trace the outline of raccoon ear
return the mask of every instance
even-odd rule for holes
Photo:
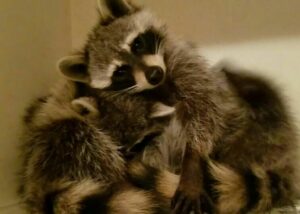
[[[175,110],[175,107],[168,106],[160,102],[158,102],[152,107],[152,111],[150,115],[150,118],[157,118],[169,116],[173,114],[174,114]]]
[[[59,70],[63,75],[69,79],[74,81],[88,83],[90,78],[87,70],[87,66],[83,56],[81,55],[70,55],[72,56],[67,56],[58,61],[58,63],[57,65]]]
[[[133,12],[134,11],[134,7],[127,1],[129,0],[97,0],[99,13],[101,17],[102,21],[112,20],[112,19],[121,17],[125,15],[127,15]]]
[[[94,115],[99,114],[99,112],[97,108],[97,104],[95,100],[93,98],[87,97],[83,97],[76,99],[71,102],[71,104],[74,110],[78,113],[83,116],[90,115]]]

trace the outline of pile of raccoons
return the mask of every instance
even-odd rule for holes
[[[275,207],[292,206],[294,201],[298,197],[297,184],[297,145],[295,127],[282,97],[270,82],[263,78],[224,67],[217,69],[208,69],[203,58],[199,56],[197,48],[190,43],[179,40],[170,35],[166,27],[146,10],[124,0],[103,0],[99,6],[100,20],[91,33],[82,52],[63,58],[59,63],[59,69],[65,78],[45,97],[40,98],[31,104],[24,118],[24,136],[22,140],[22,149],[23,163],[20,192],[29,213],[40,214],[90,214],[95,213],[119,214],[206,213],[235,214],[268,212]]]

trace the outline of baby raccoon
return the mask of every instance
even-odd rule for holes
[[[164,170],[159,170],[142,164],[136,161],[129,163],[128,169],[124,169],[124,161],[117,145],[121,144],[114,139],[124,143],[125,148],[132,148],[133,144],[128,144],[120,138],[128,136],[136,142],[135,146],[141,145],[147,150],[152,146],[149,142],[145,144],[140,140],[149,133],[148,129],[157,131],[161,129],[143,125],[154,119],[162,125],[155,124],[157,127],[166,126],[168,122],[164,117],[172,116],[172,108],[156,103],[150,104],[142,99],[130,96],[114,96],[78,84],[68,83],[62,88],[58,88],[47,98],[42,99],[31,107],[25,121],[31,131],[29,135],[39,136],[43,137],[43,141],[38,137],[34,137],[32,141],[27,141],[26,148],[30,145],[30,154],[41,161],[48,160],[44,167],[55,165],[58,159],[62,160],[57,164],[63,166],[65,172],[60,178],[56,177],[53,181],[41,176],[39,171],[42,164],[33,169],[28,161],[23,168],[29,176],[24,179],[24,195],[32,213],[106,213],[110,214],[133,213],[143,213],[147,214],[164,213],[170,213],[169,204],[179,182],[179,177]],[[256,165],[246,166],[247,173],[231,167],[232,163],[217,152],[211,158],[216,159],[219,163],[209,160],[204,168],[204,182],[207,192],[214,201],[216,208],[208,206],[212,201],[205,201],[200,205],[210,212],[225,213],[231,214],[245,212],[247,207],[255,205],[253,212],[260,213],[293,198],[294,190],[292,179],[294,178],[292,164],[293,156],[275,168]],[[269,88],[261,78],[238,74],[223,69],[230,83],[243,102],[248,100],[259,91],[267,93]],[[118,134],[113,134],[118,125],[105,127],[105,123],[126,124],[134,129],[128,128],[129,132],[139,129],[142,134],[137,138],[131,133]],[[51,155],[39,157],[41,147],[34,145],[44,143],[44,147],[56,142],[62,143],[45,153],[56,153]],[[58,124],[55,132],[56,140],[47,140],[49,135],[39,134],[40,130],[51,131],[48,127],[49,123]],[[64,143],[73,141],[68,150],[69,155],[65,154]],[[73,129],[63,124],[71,118]],[[97,141],[90,140],[89,134],[99,136]],[[86,132],[87,127],[94,127],[95,132]],[[75,127],[80,123],[84,124],[78,132]],[[51,173],[55,174],[62,170],[57,166],[57,171],[52,169]],[[76,149],[76,143],[81,141],[85,143],[78,144],[82,148]],[[70,162],[65,163],[70,155],[74,156]],[[71,163],[75,164],[79,162],[83,163],[69,168]],[[267,101],[267,97],[276,99],[270,94],[262,100]],[[141,112],[134,112],[137,106],[141,108]],[[36,180],[43,182],[44,186],[39,186]],[[94,144],[101,146],[86,149]],[[45,168],[43,176],[49,176]],[[81,169],[85,162],[87,169]],[[262,110],[256,110],[253,115],[257,114]],[[31,173],[27,173],[28,168],[32,168]],[[156,141],[166,138],[157,137]],[[92,154],[101,154],[102,158]],[[79,131],[83,137],[78,138]],[[113,113],[120,116],[112,117]],[[106,137],[110,141],[103,141]],[[125,120],[131,121],[128,125]],[[124,176],[125,171],[129,177]],[[26,155],[29,160],[31,155]],[[150,115],[146,119],[144,115]],[[265,108],[269,107],[266,102]],[[103,122],[99,122],[106,117]],[[97,166],[98,170],[94,170]]]
[[[181,210],[188,205],[188,212],[194,207],[198,207],[199,201],[208,201],[203,184],[203,170],[200,166],[212,151],[213,146],[220,138],[222,134],[226,117],[234,111],[240,111],[233,100],[230,90],[220,87],[217,83],[215,75],[206,68],[204,61],[198,54],[196,49],[185,43],[174,39],[167,33],[166,28],[147,11],[136,7],[124,0],[102,1],[100,9],[102,18],[90,35],[82,54],[66,57],[60,61],[59,66],[62,73],[72,80],[89,84],[91,87],[112,92],[119,91],[120,93],[135,94],[146,97],[150,100],[162,101],[170,105],[176,106],[176,122],[180,128],[178,134],[182,144],[186,147],[181,169],[181,178],[176,196],[172,205],[176,213],[185,213]]]
[[[228,127],[222,138],[215,144],[212,152],[205,161],[221,164],[221,168],[211,165],[207,167],[203,164],[204,172],[204,186],[212,201],[206,201],[202,205],[207,213],[262,213],[267,212],[276,207],[287,205],[292,206],[295,199],[299,198],[299,171],[297,170],[299,166],[299,146],[296,137],[296,131],[280,93],[269,81],[257,75],[231,67],[227,65],[223,65],[216,69],[211,69],[219,75],[223,76],[243,110],[243,115],[234,115],[226,120],[226,127]],[[156,140],[160,142],[159,147],[157,151],[167,151],[169,164],[172,166],[181,161],[173,161],[181,157],[184,152],[184,147],[177,146],[175,149],[171,146],[180,144],[181,139],[178,139],[176,133],[178,131],[175,126],[171,123],[170,127],[175,127],[175,131],[169,128],[160,136]],[[144,151],[144,160],[149,161],[156,151],[151,151],[147,147]],[[206,169],[221,169],[222,178],[214,172]],[[241,116],[244,120],[236,120],[237,116]],[[241,183],[239,187],[233,187]],[[156,161],[156,166],[160,163]]]
[[[132,98],[126,102],[125,96],[112,98],[97,93],[97,98],[77,98],[77,84],[68,81],[57,88],[47,97],[38,100],[29,108],[24,118],[24,134],[22,150],[23,163],[20,192],[30,213],[76,213],[78,209],[78,201],[85,196],[92,193],[111,189],[115,184],[123,181],[126,170],[124,157],[121,150],[125,144],[127,149],[134,147],[135,143],[141,143],[145,139],[149,141],[148,136],[159,134],[168,122],[167,117],[173,114],[174,108],[166,106],[160,103],[142,102],[137,98]],[[61,201],[69,201],[69,206],[59,203],[62,207],[58,206],[53,210],[52,204]],[[54,210],[68,209],[62,212]],[[93,185],[101,181],[101,185]],[[136,109],[136,104],[139,104],[139,109]],[[57,199],[56,195],[63,195]],[[93,106],[97,104],[98,110]],[[113,98],[114,102],[110,103]]]
[[[171,126],[176,126],[178,131],[172,137],[179,142],[178,144],[185,148],[182,161],[180,181],[172,205],[174,213],[189,213],[192,209],[196,212],[204,212],[208,209],[201,205],[205,201],[211,201],[205,187],[205,171],[207,160],[211,155],[221,160],[225,159],[236,168],[250,169],[252,165],[262,165],[268,168],[275,168],[286,160],[285,158],[278,159],[276,155],[279,150],[288,156],[289,152],[295,146],[294,131],[281,100],[274,93],[266,94],[271,96],[267,101],[266,109],[263,96],[258,109],[247,96],[244,100],[239,98],[235,91],[227,82],[225,77],[208,69],[203,60],[198,54],[198,50],[185,42],[174,39],[167,31],[165,26],[152,16],[149,12],[130,3],[125,0],[102,0],[100,6],[101,20],[95,27],[90,35],[82,54],[73,55],[62,59],[59,64],[60,71],[69,79],[87,84],[94,88],[112,93],[134,94],[150,100],[163,101],[168,104],[176,107],[176,116]],[[278,115],[271,110],[274,102],[283,113]],[[230,153],[226,152],[240,149],[242,153],[236,152]],[[247,205],[244,209],[252,209],[252,205]],[[254,101],[260,97],[255,95]],[[250,150],[253,155],[248,155]],[[228,151],[226,145],[230,145]],[[260,146],[256,145],[259,140]]]

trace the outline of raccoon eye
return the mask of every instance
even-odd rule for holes
[[[143,54],[145,52],[146,48],[146,43],[145,39],[141,36],[138,36],[133,42],[131,48],[132,48],[132,52],[138,55],[141,54]]]
[[[130,76],[131,68],[129,65],[124,65],[118,68],[118,69],[114,71],[113,75],[113,79],[116,81],[120,81],[124,80]]]
[[[125,65],[121,66],[115,70],[111,78],[112,82],[111,86],[109,88],[115,91],[122,90],[131,87],[135,85],[135,81],[133,76],[132,73],[132,67],[129,65]]]
[[[114,72],[114,76],[116,76],[120,77],[126,75],[128,71],[128,68],[124,66],[123,66],[119,68]]]

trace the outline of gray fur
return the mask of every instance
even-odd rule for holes
[[[125,171],[121,155],[114,145],[120,145],[121,140],[122,136],[117,128],[118,124],[128,124],[124,128],[126,137],[126,130],[136,130],[132,133],[144,133],[142,127],[148,130],[150,126],[145,126],[150,119],[145,116],[151,112],[152,101],[146,100],[141,97],[123,95],[114,97],[110,94],[89,88],[83,90],[82,86],[76,89],[76,84],[67,81],[66,86],[60,87],[46,99],[42,99],[31,107],[29,113],[25,118],[27,136],[31,136],[26,142],[24,151],[32,151],[25,156],[28,160],[38,156],[43,160],[45,156],[39,154],[40,145],[48,146],[55,142],[53,137],[47,138],[53,133],[49,127],[57,127],[54,134],[56,141],[63,139],[58,127],[66,127],[64,121],[72,120],[72,130],[61,129],[69,139],[77,138],[77,134],[73,130],[77,123],[82,125],[80,130],[84,135],[85,143],[81,146],[88,146],[90,142],[97,144],[101,143],[101,147],[95,147],[91,150],[74,159],[72,163],[79,161],[82,163],[86,162],[84,156],[104,152],[98,163],[96,157],[91,157],[86,168],[81,163],[73,167],[67,163],[62,165],[54,162],[57,158],[66,158],[61,149],[67,145],[63,144],[54,151],[58,157],[46,156],[50,164],[43,166],[50,170],[39,171],[44,167],[37,167],[30,176],[24,177],[24,194],[27,204],[30,208],[32,213],[42,213],[44,199],[48,194],[59,190],[58,197],[59,201],[53,204],[57,213],[78,213],[81,208],[80,202],[90,197],[113,191],[111,196],[107,196],[107,204],[117,203],[119,197],[123,194],[128,194],[127,203],[122,205],[123,209],[132,210],[138,209],[140,214],[148,206],[153,208],[144,213],[154,214],[159,207],[167,210],[171,196],[165,196],[171,189],[174,193],[179,180],[174,174],[169,177],[163,177],[157,176],[155,184],[166,183],[171,184],[165,189],[154,185],[153,187],[158,193],[148,193],[147,186],[141,186],[140,182],[150,183],[151,178],[147,177],[147,167],[137,179],[142,180],[137,183],[130,181],[134,186],[129,186],[124,183],[119,186]],[[168,127],[168,121],[162,122],[160,127],[167,127],[162,136],[154,141],[160,140],[159,144],[146,147],[144,154],[145,162],[155,160],[156,167],[180,167],[181,158],[183,154],[181,140],[184,136],[177,139],[178,149],[174,148],[174,137],[179,137],[178,133],[182,133],[181,128],[175,118]],[[217,186],[213,187],[218,194],[220,198],[216,205],[221,207],[220,213],[232,213],[239,212],[242,207],[235,205],[247,203],[247,197],[241,201],[234,201],[233,196],[241,194],[226,190],[226,185],[237,186],[242,190],[246,188],[242,176],[235,165],[223,158],[212,157],[220,162],[236,168],[235,170],[221,166],[212,165],[211,172],[218,181]],[[86,114],[82,115],[78,114],[78,108],[73,109],[74,100],[86,99],[81,97],[76,98],[76,90],[89,96],[86,101],[95,106],[99,112],[92,111],[92,115]],[[268,170],[280,174],[282,180],[286,180],[289,184],[293,184],[294,175],[293,168],[294,164],[289,161],[283,160],[281,169],[270,166]],[[108,142],[102,139],[92,141],[88,141],[90,133],[84,130],[88,127],[101,128],[102,132],[98,131],[96,136],[107,138]],[[283,195],[280,199],[284,201],[293,197],[293,188],[280,187]],[[135,192],[143,202],[144,207],[134,203],[137,199],[130,193]],[[26,174],[32,166],[32,161],[26,161],[24,166]],[[110,180],[118,183],[116,190],[111,190]],[[161,161],[167,165],[163,165],[150,155],[162,157]],[[56,174],[61,171],[59,165],[64,166],[66,170],[64,174]],[[141,138],[129,133],[132,140]],[[103,120],[100,124],[101,118],[106,118],[117,118],[113,120]],[[267,209],[263,206],[256,209],[256,212]],[[76,155],[76,148],[73,147],[70,152]],[[237,98],[244,102],[242,96],[238,94]],[[125,185],[124,192],[118,192],[119,188],[123,189]],[[101,171],[96,171],[91,167],[97,167]],[[120,141],[113,141],[109,135]],[[44,136],[43,140],[34,136]],[[241,87],[235,86],[233,90],[237,90]],[[141,111],[135,111],[138,105]],[[106,156],[108,154],[112,155],[113,159]],[[162,199],[163,204],[156,204]],[[114,210],[114,207],[108,207],[109,210]],[[116,123],[110,126],[106,123]],[[236,165],[243,168],[248,166]],[[102,167],[107,170],[101,172]],[[236,155],[239,151],[231,153]],[[240,74],[236,77],[244,77]],[[262,81],[259,77],[256,81]],[[283,153],[293,154],[287,151]],[[257,167],[253,170],[257,173]],[[44,188],[46,184],[50,188]],[[62,88],[65,93],[61,94]],[[122,176],[116,177],[117,173]],[[112,213],[123,213],[118,211]],[[125,122],[130,119],[130,123]],[[226,199],[227,194],[230,199]]]
[[[143,156],[144,161],[156,166],[166,167],[174,171],[181,171],[181,181],[178,188],[178,193],[188,203],[193,203],[206,194],[202,186],[189,192],[189,185],[198,183],[203,177],[201,168],[196,174],[196,167],[186,167],[196,162],[212,157],[221,162],[225,163],[242,172],[251,169],[252,165],[261,165],[266,170],[274,170],[292,180],[295,173],[295,166],[291,158],[296,146],[296,138],[295,129],[281,97],[270,87],[268,83],[263,83],[266,87],[259,88],[253,95],[254,100],[248,100],[243,94],[239,94],[239,89],[244,90],[241,86],[236,84],[224,74],[212,71],[208,69],[203,58],[199,57],[198,50],[187,43],[173,38],[166,30],[165,26],[159,22],[148,12],[144,10],[138,10],[112,20],[109,24],[104,26],[102,22],[96,25],[89,37],[84,50],[85,61],[89,78],[90,86],[102,89],[109,89],[113,82],[111,78],[114,70],[110,70],[114,60],[146,72],[143,58],[132,54],[126,47],[126,39],[135,33],[139,34],[151,29],[159,33],[162,39],[155,54],[163,56],[166,72],[164,82],[156,86],[149,87],[149,84],[138,90],[128,88],[128,94],[133,93],[150,100],[158,100],[174,104],[176,108],[176,115],[173,122],[160,138],[160,144],[146,149]],[[267,93],[257,109],[254,103],[259,101],[259,92]],[[178,166],[182,161],[187,164],[182,167]],[[177,127],[180,131],[174,132],[172,127]],[[255,84],[261,85],[258,77]],[[175,197],[175,204],[180,203]],[[138,86],[139,79],[135,79]],[[190,154],[184,154],[187,150]],[[181,156],[183,160],[178,160]],[[178,209],[178,213],[183,211]],[[198,177],[194,178],[195,173]]]
[[[125,161],[121,152],[139,142],[147,135],[152,132],[162,132],[168,121],[171,110],[162,115],[157,108],[159,104],[131,97],[122,96],[116,97],[108,96],[104,93],[98,93],[93,97],[82,97],[76,98],[78,90],[77,84],[69,81],[64,81],[47,97],[34,101],[28,109],[24,119],[24,135],[22,143],[22,155],[24,159],[21,175],[21,194],[30,213],[49,213],[49,209],[63,210],[68,213],[78,213],[80,209],[80,202],[83,198],[96,193],[106,192],[117,183],[123,181],[125,173]],[[85,92],[91,96],[95,95],[87,87]],[[50,199],[52,195],[56,195],[54,199]],[[133,188],[128,191],[138,191]],[[159,116],[152,117],[153,113]],[[138,104],[139,109],[135,109]],[[147,195],[146,200],[150,200]]]
[[[139,88],[129,88],[122,91],[116,96],[126,99],[130,97],[141,100],[145,98],[145,101],[162,101],[176,105],[176,115],[173,120],[160,138],[160,144],[146,148],[143,157],[144,161],[156,166],[182,172],[177,193],[185,201],[196,206],[199,200],[207,197],[207,190],[200,185],[205,180],[203,169],[198,169],[198,162],[212,158],[220,162],[225,163],[235,170],[241,173],[249,171],[267,187],[268,179],[264,175],[270,171],[279,175],[285,181],[292,186],[294,182],[296,171],[294,152],[296,148],[296,136],[293,124],[281,97],[263,81],[263,88],[257,78],[254,87],[259,86],[257,91],[251,92],[254,100],[249,99],[242,91],[249,91],[228,77],[227,73],[212,72],[207,68],[203,59],[198,56],[197,49],[186,43],[172,38],[162,25],[154,19],[151,14],[143,10],[134,11],[130,10],[123,16],[116,16],[108,22],[100,21],[91,34],[81,57],[83,66],[75,67],[82,69],[82,75],[72,75],[73,63],[61,63],[61,71],[75,81],[88,82],[92,87],[109,90],[112,83],[111,77],[119,63],[128,64],[137,70],[145,72],[147,65],[144,59],[132,55],[126,48],[128,36],[145,32],[148,28],[160,33],[162,40],[155,54],[163,57],[164,61],[156,64],[165,66],[164,81],[156,86],[143,82]],[[270,201],[261,201],[254,207],[244,207],[256,212],[270,209]],[[118,132],[111,135],[125,144],[136,142],[136,138],[129,135],[128,139]],[[112,129],[118,128],[115,123],[110,124],[107,119],[100,119],[99,123],[105,122]],[[120,121],[125,124],[126,130],[130,124],[138,125],[126,119]],[[287,188],[287,195],[292,198],[294,193],[293,188]],[[112,109],[115,114],[120,104],[116,101]],[[258,96],[260,92],[267,93],[262,100]],[[137,110],[141,107],[134,104],[128,107]],[[261,193],[266,195],[265,189],[260,189]],[[176,127],[179,131],[175,133],[172,127]],[[175,198],[175,205],[181,202]],[[113,96],[116,92],[107,92]],[[181,162],[187,163],[181,168]],[[184,213],[179,209],[176,213]],[[155,155],[160,157],[157,162]],[[172,143],[177,140],[175,147]],[[136,78],[137,85],[140,79]],[[259,102],[258,108],[254,105]],[[118,115],[116,120],[121,119]],[[81,71],[76,69],[75,73]],[[100,115],[102,110],[100,105]],[[142,126],[142,134],[144,130]],[[193,191],[189,191],[193,187]]]

